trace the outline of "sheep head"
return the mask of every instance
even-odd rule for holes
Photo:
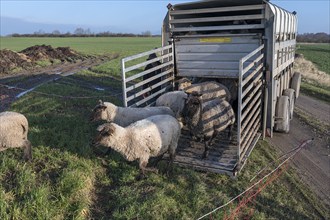
[[[90,121],[95,122],[93,121],[106,120],[107,118],[107,112],[106,114],[107,105],[103,102],[101,101],[103,100],[99,100],[99,104],[94,107],[96,108],[94,108],[92,113],[90,117]]]
[[[178,83],[178,90],[183,91],[188,87],[192,85],[192,83],[189,79],[185,78],[183,78],[179,80]]]
[[[106,123],[99,126],[98,126],[97,130],[98,132],[95,138],[94,137],[93,145],[96,146],[102,145],[107,147],[111,146],[111,137],[114,133],[116,129],[115,125],[112,123]]]
[[[183,113],[185,120],[189,120],[197,114],[199,114],[202,110],[202,101],[201,97],[202,95],[197,92],[193,92],[189,94],[188,98],[185,102],[185,106],[183,112]]]

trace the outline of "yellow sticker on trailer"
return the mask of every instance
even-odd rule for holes
[[[219,37],[215,38],[200,38],[200,42],[207,43],[230,43],[232,42],[232,38],[228,37]]]

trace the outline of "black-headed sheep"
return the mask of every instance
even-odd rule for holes
[[[168,152],[170,157],[169,165],[173,163],[178,142],[181,132],[179,123],[175,118],[169,115],[156,115],[136,122],[126,127],[120,126],[114,123],[105,123],[97,128],[98,133],[94,141],[94,146],[102,145],[113,149],[121,154],[126,160],[130,161],[139,160],[139,166],[143,174],[147,171],[157,172],[156,168],[147,167],[148,162],[150,157],[158,157]]]
[[[232,128],[235,122],[235,115],[233,110],[230,104],[226,100],[220,99],[214,99],[207,102],[203,102],[199,94],[193,93],[188,98],[186,102],[185,108],[183,112],[185,121],[190,132],[192,136],[199,138],[203,138],[205,149],[202,157],[205,158],[208,156],[209,150],[209,146],[211,145],[212,141],[217,135],[220,132],[224,130],[228,127],[230,127],[230,132],[227,134],[230,139],[231,135]]]
[[[120,107],[113,104],[109,102],[103,102],[100,100],[98,105],[94,109],[90,119],[91,121],[95,121],[104,120],[108,122],[113,122],[121,126],[125,127],[139,120],[155,115],[169,115],[174,116],[173,111],[169,108],[164,106],[156,107],[133,108],[129,107]]]
[[[29,127],[28,122],[25,116],[19,113],[7,111],[0,113],[0,151],[3,151],[9,148],[24,148],[24,159],[28,160],[32,160],[32,147],[30,142],[27,137]]]

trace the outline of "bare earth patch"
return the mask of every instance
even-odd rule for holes
[[[322,71],[318,70],[318,68],[310,61],[306,60],[303,56],[304,55],[300,55],[295,59],[294,66],[294,71],[299,72],[301,73],[304,80],[308,82],[310,81],[315,82],[317,82],[322,85],[326,86],[330,86],[330,75]]]

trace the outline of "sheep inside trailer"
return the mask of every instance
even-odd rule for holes
[[[259,138],[267,133],[272,134],[273,130],[288,132],[295,97],[299,92],[299,76],[294,76],[292,70],[295,46],[296,28],[296,16],[264,0],[209,0],[168,6],[168,12],[164,20],[162,38],[164,47],[157,49],[161,62],[158,67],[161,71],[152,77],[161,77],[164,84],[161,90],[151,94],[153,99],[162,93],[174,89],[174,81],[183,77],[187,77],[197,82],[212,80],[228,86],[235,103],[234,110],[237,114],[234,132],[234,138],[228,140],[226,131],[218,136],[208,159],[200,159],[204,149],[203,144],[195,142],[191,146],[187,143],[191,141],[187,131],[183,130],[178,149],[176,163],[197,169],[234,175],[243,167]],[[147,91],[140,86],[147,82],[141,81],[137,82],[126,89],[127,79],[132,83],[131,79],[140,77],[147,72],[145,71],[126,78],[127,72],[146,63],[136,64],[131,67],[127,67],[127,61],[152,53],[154,50],[138,55],[123,59],[123,82],[124,104],[139,106],[151,98],[140,96]],[[154,88],[157,84],[149,88],[151,92]],[[133,94],[132,88],[137,89]]]

